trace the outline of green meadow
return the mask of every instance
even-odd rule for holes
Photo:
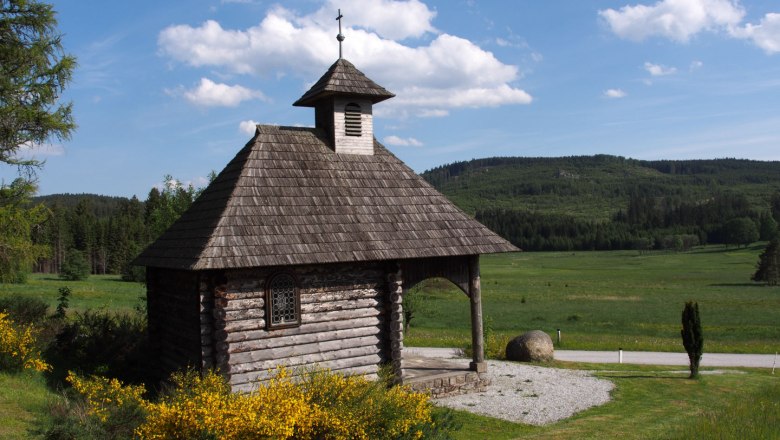
[[[11,296],[21,296],[34,297],[44,301],[49,305],[51,313],[56,307],[60,288],[67,287],[72,291],[69,300],[69,310],[82,311],[86,309],[103,309],[117,311],[129,312],[142,305],[145,301],[145,287],[142,283],[122,281],[118,275],[92,275],[87,280],[79,281],[65,281],[58,278],[56,274],[31,274],[26,284],[0,284],[0,298]]]
[[[756,246],[741,249],[712,246],[681,253],[649,253],[642,255],[635,251],[524,253],[482,256],[481,261],[481,279],[485,325],[499,342],[536,328],[548,332],[555,341],[557,328],[562,331],[560,348],[594,350],[684,351],[680,340],[681,314],[685,301],[698,301],[705,335],[705,351],[741,353],[773,353],[780,350],[780,287],[768,287],[749,281],[763,246]],[[420,295],[416,313],[405,336],[405,344],[413,346],[466,346],[470,340],[469,302],[467,296],[446,280],[429,280],[411,295]]]

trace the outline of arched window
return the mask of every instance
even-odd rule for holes
[[[287,327],[300,325],[300,306],[299,295],[295,280],[292,275],[283,273],[273,276],[268,284],[267,293],[267,300],[268,304],[267,313],[269,328]]]
[[[345,134],[348,136],[362,136],[361,108],[358,104],[350,103],[345,106],[344,116],[345,114]]]

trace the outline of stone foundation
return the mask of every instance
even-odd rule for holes
[[[404,384],[409,386],[412,390],[419,392],[429,392],[432,398],[438,398],[462,394],[485,392],[490,382],[486,374],[482,374],[471,371],[459,371],[457,372],[450,372],[415,378],[404,382]]]

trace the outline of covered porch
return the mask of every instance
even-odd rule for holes
[[[487,367],[484,356],[484,347],[479,260],[479,254],[465,256],[407,260],[399,262],[397,272],[392,276],[390,289],[391,363],[397,382],[421,391],[427,390],[435,397],[443,397],[449,395],[484,391],[489,383],[486,375]],[[450,281],[469,297],[472,344],[472,359],[459,358],[453,349],[437,349],[445,351],[437,353],[427,349],[403,348],[403,295],[421,281],[437,277],[444,278]],[[446,350],[454,352],[447,356]]]

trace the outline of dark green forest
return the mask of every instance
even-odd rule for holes
[[[50,251],[47,257],[39,259],[34,270],[38,272],[58,273],[74,249],[88,262],[92,274],[122,274],[124,279],[142,281],[144,277],[143,269],[130,264],[133,259],[148,245],[158,237],[185,211],[199,194],[201,189],[177,184],[169,175],[163,181],[167,183],[162,189],[152,188],[143,202],[136,198],[112,197],[90,194],[59,194],[36,197],[30,203],[34,205],[43,204],[50,212],[49,218],[34,230],[33,239],[34,243],[48,246]]]
[[[496,157],[449,164],[426,171],[421,175],[465,211],[524,250],[534,250],[684,249],[698,244],[719,243],[740,245],[773,237],[780,219],[780,163],[733,159],[644,161],[606,155],[548,158]]]

